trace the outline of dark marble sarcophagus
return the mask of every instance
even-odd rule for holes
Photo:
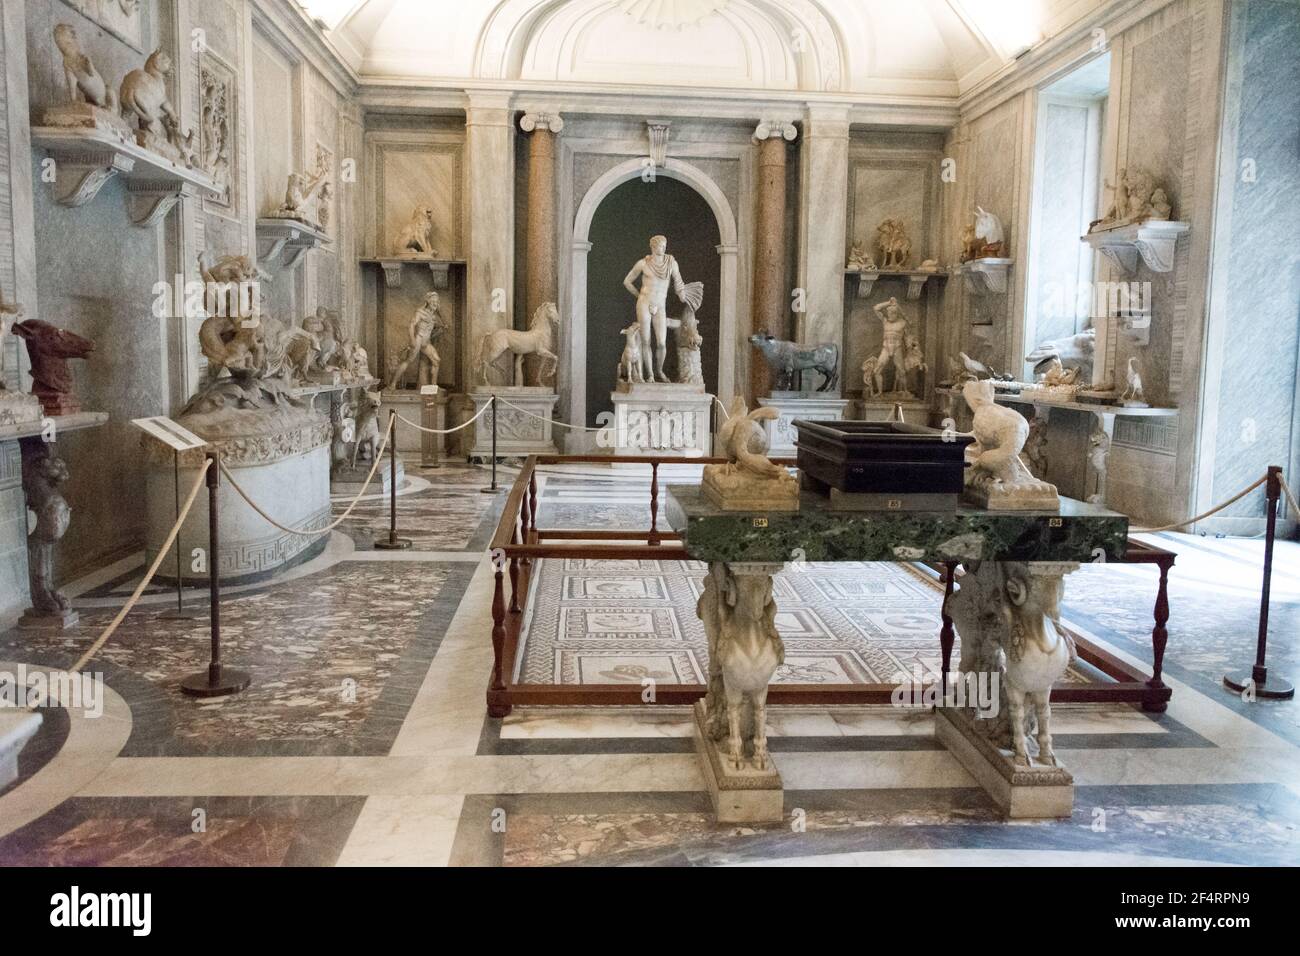
[[[900,422],[795,420],[797,460],[806,487],[829,496],[834,506],[854,509],[923,510],[955,508],[964,485],[965,449],[973,440],[970,436]]]

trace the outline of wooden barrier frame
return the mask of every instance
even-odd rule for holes
[[[655,456],[617,456],[618,463],[650,465],[650,529],[643,531],[562,529],[542,529],[538,522],[537,466],[556,464],[611,464],[610,455],[532,455],[527,458],[508,495],[490,547],[495,576],[491,636],[494,660],[486,695],[489,716],[500,718],[509,714],[514,705],[687,705],[705,696],[704,684],[658,684],[651,701],[643,700],[641,686],[624,684],[554,685],[509,682],[514,672],[534,560],[573,558],[612,560],[691,560],[676,532],[659,530],[660,495],[659,468],[662,464],[722,464],[726,459]],[[1080,636],[1076,640],[1079,657],[1111,679],[1110,683],[1061,684],[1052,691],[1053,702],[1133,702],[1152,712],[1164,712],[1172,692],[1161,679],[1169,613],[1167,582],[1175,554],[1131,540],[1123,563],[1157,564],[1160,583],[1153,613],[1153,669],[1149,676]],[[892,684],[773,684],[767,702],[778,705],[889,704],[896,686]],[[948,673],[955,636],[952,621],[944,614],[940,638],[943,677]],[[956,562],[938,566],[947,595],[952,592]],[[793,460],[774,459],[793,466]]]

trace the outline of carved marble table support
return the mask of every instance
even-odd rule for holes
[[[773,576],[781,570],[782,564],[711,562],[697,609],[708,641],[709,673],[706,697],[694,706],[694,738],[718,823],[772,823],[783,819],[783,783],[768,751],[766,728],[766,698],[771,678],[784,659],[784,648],[774,623]]]
[[[61,492],[69,476],[66,465],[58,455],[56,443],[39,436],[21,438],[22,478],[27,507],[36,514],[36,522],[27,539],[29,585],[32,604],[19,619],[19,626],[25,629],[62,630],[75,626],[80,618],[72,608],[70,600],[55,587],[57,543],[66,534],[72,512]]]
[[[1069,817],[1073,808],[1073,778],[1059,763],[1052,749],[1050,697],[1052,686],[1063,676],[1075,651],[1071,642],[1057,627],[1064,576],[1080,566],[1072,562],[995,562],[969,562],[957,590],[944,599],[944,628],[954,624],[962,645],[960,674],[950,680],[945,672],[945,685],[967,692],[964,700],[954,699],[936,712],[936,736],[1011,818]],[[988,687],[988,695],[973,705],[970,690]]]

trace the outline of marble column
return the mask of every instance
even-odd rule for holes
[[[470,90],[466,112],[466,229],[468,236],[468,334],[462,336],[462,368],[472,369],[478,344],[485,333],[512,326],[514,274],[514,128],[509,92]]]
[[[521,118],[519,127],[529,135],[526,271],[526,315],[531,316],[545,303],[558,301],[558,265],[556,243],[556,138],[563,128],[563,120],[558,113],[528,112]]]
[[[804,290],[805,311],[797,316],[796,338],[805,343],[835,342],[843,350],[844,298],[844,273],[848,192],[849,111],[846,107],[810,104],[804,123],[801,166],[798,266],[800,288]]]
[[[758,157],[754,276],[753,280],[751,333],[768,333],[780,339],[787,338],[786,313],[790,306],[785,281],[785,226],[787,159],[786,143],[797,138],[797,128],[789,121],[765,121],[757,126],[753,137],[758,144]],[[755,348],[751,347],[749,405],[754,408],[757,398],[770,396],[772,384],[769,367]]]

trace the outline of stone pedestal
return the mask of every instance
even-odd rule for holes
[[[478,386],[471,392],[476,414],[490,403],[493,393],[499,397],[496,413],[496,449],[498,457],[519,457],[535,454],[556,454],[552,422],[558,397],[551,388],[540,386]],[[474,425],[474,443],[468,456],[474,461],[490,461],[493,447],[493,410],[488,410]]]
[[[446,429],[447,411],[450,399],[446,393],[441,391],[435,395],[424,395],[422,410],[421,424],[425,428],[441,431]],[[427,468],[438,468],[443,464],[445,435],[421,432],[421,466]]]
[[[707,732],[708,711],[705,701],[697,701],[693,707],[695,747],[701,761],[702,774],[714,808],[717,823],[721,824],[748,823],[776,823],[783,819],[784,790],[780,774],[770,762],[767,770],[757,770],[750,767],[734,770]]]
[[[330,491],[332,495],[352,497],[358,495],[366,486],[366,493],[371,495],[378,494],[389,495],[391,488],[391,466],[387,452],[381,460],[381,464],[367,487],[366,480],[373,463],[359,458],[354,468],[350,464],[334,468],[331,476]],[[397,481],[400,490],[405,478],[403,460],[399,454],[396,464]]]
[[[640,383],[630,385],[622,384],[611,395],[615,413],[615,455],[658,455],[696,458],[709,456],[711,446],[710,418],[714,398],[700,385]]]
[[[830,396],[821,397],[815,393],[775,392],[769,397],[757,399],[761,407],[773,407],[779,411],[779,419],[763,421],[763,425],[769,441],[768,456],[774,458],[795,457],[797,452],[795,445],[798,434],[792,423],[797,419],[812,421],[843,421],[851,401]]]
[[[723,511],[756,512],[787,511],[799,511],[799,481],[790,475],[772,478],[757,476],[730,465],[708,465],[704,468],[701,487],[706,498]]]
[[[895,406],[901,406],[904,422],[908,424],[928,426],[929,406],[924,402],[911,398],[890,399],[886,398],[861,399],[857,401],[858,419],[866,421],[887,421],[895,417]]]
[[[1073,809],[1074,788],[1072,775],[1062,767],[1035,765],[1027,767],[1016,765],[1010,752],[999,748],[974,726],[975,722],[958,708],[940,707],[935,710],[936,737],[1000,807],[1009,819],[1046,819],[1071,817]]]
[[[387,425],[390,412],[394,411],[408,421],[421,423],[423,404],[427,399],[416,390],[383,390],[379,417],[379,421],[381,432]],[[424,434],[399,419],[396,428],[396,446],[399,453],[413,453],[422,452]]]
[[[326,416],[293,406],[183,413],[176,421],[209,442],[249,497],[281,525],[310,532],[331,522],[330,446],[334,430]],[[223,584],[255,583],[322,552],[329,535],[309,537],[280,530],[254,511],[223,474],[218,488],[220,553],[208,556],[208,493],[201,490],[179,534],[181,555],[190,556],[199,548],[209,562],[216,561]],[[143,440],[146,453],[146,563],[153,560],[175,521],[173,453],[146,435]],[[192,485],[204,459],[205,448],[180,454],[179,482],[183,493]],[[184,583],[202,586],[208,582],[208,568],[185,558],[181,572]],[[159,580],[174,582],[174,565],[165,559],[159,570]]]
[[[0,709],[0,791],[14,781],[18,774],[18,757],[23,748],[39,729],[43,719],[41,714],[18,708]]]

